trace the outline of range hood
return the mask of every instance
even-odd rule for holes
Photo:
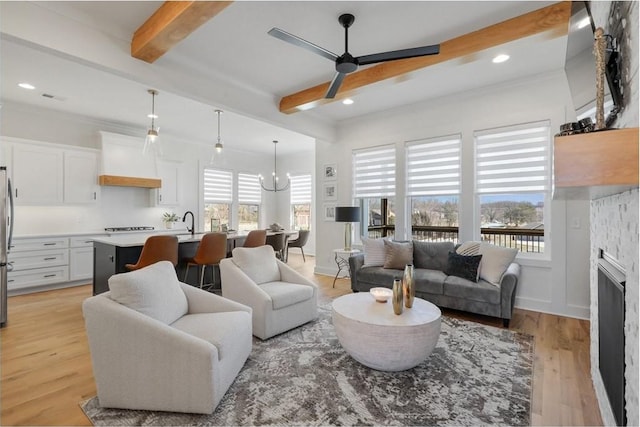
[[[141,138],[101,131],[101,140],[102,156],[101,173],[99,177],[99,185],[106,186],[117,186],[147,188],[161,188],[161,181],[157,173],[157,167],[155,158],[142,155],[144,140]]]

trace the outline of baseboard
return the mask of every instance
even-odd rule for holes
[[[7,296],[9,297],[28,294],[53,290],[66,288],[87,285],[91,285],[92,281],[91,279],[87,280],[83,280],[44,285],[17,289],[8,291]]]
[[[590,311],[589,307],[584,307],[572,305],[566,305],[563,310],[552,309],[552,301],[541,300],[529,298],[516,297],[515,304],[515,308],[544,313],[565,317],[575,318],[583,320],[590,320]]]

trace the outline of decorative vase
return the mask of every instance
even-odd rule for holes
[[[392,290],[393,291],[392,300],[394,312],[396,315],[400,315],[403,311],[403,294],[402,283],[400,279],[394,279]]]
[[[405,268],[402,281],[404,300],[405,307],[410,308],[412,307],[415,296],[414,268],[413,264],[407,264]]]
[[[172,229],[174,224],[172,221],[168,221],[166,222],[165,223],[165,228],[168,229]]]

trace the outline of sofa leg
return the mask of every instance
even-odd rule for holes
[[[509,328],[510,319],[503,319],[503,325],[505,328]]]

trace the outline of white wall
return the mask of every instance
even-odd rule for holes
[[[336,163],[338,171],[338,205],[351,205],[351,154],[353,149],[395,143],[397,150],[396,193],[396,236],[402,236],[408,228],[404,222],[404,166],[403,149],[405,141],[461,133],[463,141],[463,174],[460,220],[460,240],[468,240],[474,238],[473,190],[473,134],[475,130],[549,119],[553,133],[562,124],[575,118],[564,72],[558,71],[523,80],[447,97],[346,121],[341,124],[336,142],[316,142],[316,172],[318,177],[323,164]],[[551,253],[542,258],[532,258],[520,253],[517,260],[522,266],[522,279],[517,292],[516,306],[540,311],[584,318],[589,317],[589,279],[588,275],[589,219],[589,202],[554,200],[551,204],[551,218],[545,218],[546,230],[545,241],[552,245]],[[341,246],[343,229],[340,224],[319,220],[317,224],[318,234],[324,237],[317,242],[316,272],[324,274],[335,274],[336,269],[331,250]],[[321,205],[321,183],[317,182],[316,198]]]
[[[101,187],[99,201],[94,205],[36,206],[16,206],[15,235],[85,232],[101,232],[105,227],[118,226],[152,226],[163,229],[162,214],[166,211],[172,211],[180,215],[189,210],[196,214],[196,230],[203,230],[201,171],[203,166],[209,164],[212,151],[211,146],[184,140],[171,136],[161,135],[165,159],[179,161],[181,166],[181,200],[178,206],[156,206],[151,202],[153,190],[121,187]],[[100,130],[143,138],[145,129],[135,129],[64,113],[5,102],[2,107],[0,119],[0,131],[2,136],[25,139],[76,147],[100,149]],[[259,173],[269,177],[273,166],[273,155],[236,151],[227,146],[224,151],[223,161],[214,166],[238,172]],[[282,212],[288,212],[289,198],[288,190],[281,201],[271,193],[263,193],[263,210],[261,214],[261,228],[276,221],[289,225],[289,220],[281,220]],[[296,166],[290,171],[313,173],[314,161],[313,151],[305,154],[299,154],[283,161],[283,167]]]

